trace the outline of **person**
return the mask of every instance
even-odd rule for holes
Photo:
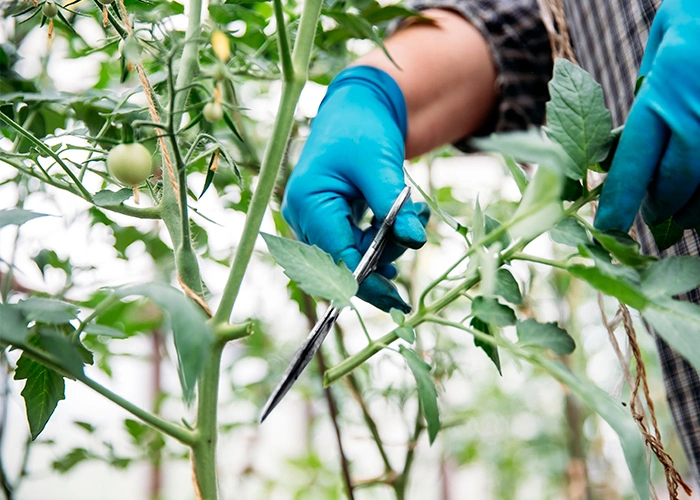
[[[403,161],[450,142],[464,149],[470,137],[542,124],[553,62],[550,41],[536,0],[415,0],[409,4],[435,23],[404,23],[385,43],[396,65],[380,50],[373,51],[343,71],[331,82],[298,162],[288,182],[281,210],[300,241],[317,245],[354,269],[377,229],[376,219],[369,229],[361,230],[356,224],[367,206],[380,221],[404,185]],[[700,227],[700,162],[693,152],[700,142],[700,61],[696,56],[700,43],[700,2],[693,0],[635,0],[564,0],[564,10],[577,61],[600,83],[615,126],[626,124],[601,196],[595,224],[598,228],[628,231],[641,207],[635,226],[644,253],[662,256],[699,253],[700,239],[695,230],[685,231],[683,241],[659,253],[645,223],[654,225],[673,216],[685,229]],[[686,454],[697,481],[700,476],[700,379],[692,367],[657,337],[668,400]],[[388,247],[377,270],[360,286],[359,297],[386,311],[392,308],[410,310],[390,281],[398,272],[391,262],[407,248],[420,248],[426,241],[427,208],[419,203],[406,203],[395,223],[392,246]],[[696,289],[679,298],[700,303],[700,294]],[[638,73],[645,76],[635,101],[634,91]]]

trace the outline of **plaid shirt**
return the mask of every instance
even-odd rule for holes
[[[544,104],[548,100],[547,83],[551,76],[551,52],[547,33],[541,21],[537,0],[407,0],[414,9],[444,8],[460,13],[480,31],[488,42],[499,74],[500,102],[493,121],[496,131],[512,130],[541,124],[544,117]],[[606,103],[612,114],[615,127],[623,124],[633,101],[633,92],[649,29],[661,0],[564,0],[567,22],[578,61],[603,87]],[[699,483],[700,481],[700,378],[694,369],[657,336],[657,344],[663,371],[667,397],[685,453]],[[696,231],[686,231],[684,239],[672,248],[659,253],[648,229],[638,218],[635,229],[644,252],[662,257],[670,255],[700,255],[700,239]],[[678,298],[700,304],[700,291],[694,290]]]

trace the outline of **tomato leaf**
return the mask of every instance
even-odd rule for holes
[[[90,323],[85,328],[83,331],[87,335],[103,336],[112,338],[121,339],[128,337],[125,332],[116,329],[105,325]]]
[[[215,151],[212,155],[208,166],[207,173],[204,185],[201,193],[198,199],[201,199],[211,184],[215,175],[215,171],[212,167],[219,152]]]
[[[342,308],[350,305],[350,299],[357,293],[358,285],[353,275],[344,263],[335,264],[331,256],[315,246],[310,246],[297,241],[261,232],[270,252],[289,278],[296,282],[306,293],[332,301],[336,307]]]
[[[518,322],[516,328],[519,341],[518,345],[525,347],[538,347],[547,348],[559,354],[566,355],[571,354],[575,349],[575,341],[566,331],[562,329],[555,323],[539,323],[534,318],[530,318],[523,321]]]
[[[418,356],[415,352],[403,346],[399,346],[399,351],[405,359],[416,380],[419,400],[423,414],[427,422],[429,440],[432,445],[440,428],[439,408],[437,402],[437,391],[431,375],[431,367],[421,359]]]
[[[669,219],[657,225],[649,227],[655,242],[659,251],[665,250],[676,244],[683,238],[684,230],[680,225],[676,223],[672,216]]]
[[[377,28],[371,24],[368,20],[362,17],[344,12],[329,10],[324,10],[323,14],[328,16],[335,20],[341,27],[351,33],[355,38],[371,40],[377,47],[381,49],[388,59],[398,68],[398,66],[386,48]]]
[[[677,352],[681,354],[696,370],[700,370],[700,351],[697,347],[700,342],[700,306],[693,303],[679,301],[664,297],[657,297],[641,311],[643,318],[654,328],[655,332]]]
[[[56,459],[51,463],[52,469],[62,474],[68,473],[79,464],[85,461],[98,458],[98,456],[91,452],[83,448],[79,447],[71,450],[63,456]]]
[[[571,274],[586,281],[596,289],[608,295],[613,296],[632,307],[641,311],[647,305],[648,300],[641,289],[639,275],[634,269],[613,264],[601,257],[598,253],[604,253],[603,249],[588,248],[579,244],[579,251],[583,256],[593,258],[595,265],[590,267],[580,264],[569,265],[568,269]]]
[[[491,360],[497,368],[499,375],[502,375],[500,357],[497,346],[480,340],[474,336],[474,342],[475,346],[481,348]],[[488,324],[475,317],[470,322],[471,327],[479,331],[488,335],[493,336]]]
[[[519,286],[512,274],[506,268],[500,268],[496,274],[496,282],[494,290],[494,294],[501,297],[512,304],[521,305],[523,301]]]
[[[551,238],[554,242],[569,246],[576,247],[581,244],[584,245],[590,243],[590,239],[585,229],[578,221],[571,217],[567,217],[558,222],[549,232]]]
[[[0,304],[0,342],[8,343],[19,346],[24,345],[27,338],[27,325],[28,321],[23,318],[20,311],[14,306],[4,304]]]
[[[32,439],[35,440],[45,427],[53,413],[59,401],[65,399],[65,385],[63,377],[58,373],[31,359],[24,352],[18,360],[14,377],[15,380],[27,380],[21,394],[25,401],[26,411]]]
[[[544,165],[552,169],[559,169],[566,162],[567,154],[561,145],[549,140],[538,131],[533,128],[527,131],[511,132],[492,134],[484,138],[474,138],[470,140],[470,144],[479,150],[498,153],[509,156],[517,162]],[[561,193],[557,192],[556,197]]]
[[[641,272],[641,287],[646,296],[653,298],[661,296],[668,296],[668,297],[686,292],[700,286],[700,260],[695,256],[670,256],[654,262],[646,269]]]
[[[560,145],[545,138],[538,132],[531,130],[527,132],[516,132],[501,134],[494,134],[484,139],[472,139],[471,143],[477,148],[488,151],[492,151],[511,156],[517,161],[535,163],[539,165],[532,179],[528,184],[518,208],[509,221],[505,222],[511,235],[517,238],[526,238],[535,236],[554,225],[562,215],[561,196],[565,178],[562,168],[568,158]]]
[[[48,214],[37,213],[21,209],[14,208],[12,209],[0,210],[0,228],[9,225],[15,225],[19,226],[33,219],[41,217],[48,216]]]
[[[117,191],[113,191],[106,189],[98,192],[93,195],[93,201],[95,205],[103,207],[110,207],[119,206],[133,195],[133,189],[127,188],[123,188]]]
[[[175,347],[178,359],[178,372],[185,400],[190,403],[194,396],[195,385],[205,364],[209,347],[213,341],[213,334],[208,324],[204,312],[190,299],[181,292],[170,286],[157,282],[120,288],[115,291],[120,297],[126,297],[132,295],[146,296],[161,307],[169,316],[173,334]]]
[[[621,231],[608,231],[604,232],[593,228],[591,230],[593,237],[621,263],[633,267],[643,267],[656,260],[655,258],[640,253],[640,245],[627,234]]]
[[[237,129],[237,128],[233,120],[228,113],[229,112],[224,111],[223,118],[226,124],[231,131],[241,142],[245,142],[244,140]]]
[[[55,299],[33,297],[17,302],[16,306],[23,314],[28,321],[36,321],[40,323],[53,324],[63,324],[77,318],[79,309],[72,304]]]
[[[79,351],[77,344],[73,343],[65,336],[51,332],[41,332],[41,345],[47,352],[51,354],[58,360],[57,364],[72,376],[78,377],[84,374],[83,370],[84,360]]]
[[[538,363],[555,378],[564,384],[586,404],[603,418],[613,429],[619,437],[628,467],[631,473],[635,488],[641,500],[649,500],[649,481],[648,468],[646,462],[646,450],[637,426],[630,413],[607,393],[588,380],[579,378],[559,362],[539,358]]]
[[[547,126],[544,130],[550,138],[562,145],[568,158],[565,164],[567,176],[574,179],[582,179],[588,167],[598,163],[606,158],[612,142],[612,115],[605,106],[602,88],[585,70],[565,59],[560,58],[555,61],[553,77],[549,84],[550,100],[546,105]]]
[[[515,324],[516,318],[514,311],[509,307],[499,303],[497,299],[491,297],[477,296],[472,302],[472,314],[483,322],[501,327]]]

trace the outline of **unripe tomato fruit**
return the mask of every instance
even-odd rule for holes
[[[210,123],[215,123],[219,121],[223,118],[223,110],[222,106],[218,103],[214,102],[210,102],[205,105],[203,110],[203,114],[205,119]]]
[[[119,181],[125,185],[134,186],[140,184],[148,178],[152,171],[152,164],[151,155],[147,148],[140,144],[136,143],[130,143],[116,145],[109,153],[107,157],[107,167],[110,174]]]
[[[48,18],[54,18],[58,13],[58,9],[54,1],[50,0],[47,0],[44,4],[42,10],[43,14]]]

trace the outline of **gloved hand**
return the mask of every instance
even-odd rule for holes
[[[700,223],[700,73],[700,3],[696,0],[664,0],[653,23],[640,71],[645,77],[630,113],[602,193],[595,224],[600,230],[616,229],[628,231],[642,202],[642,215],[647,225],[656,225],[674,215],[677,222],[685,228],[697,227]]]
[[[407,112],[403,94],[395,81],[385,72],[369,66],[359,66],[345,69],[332,82],[312,124],[311,131],[300,158],[289,179],[282,205],[282,213],[300,241],[317,246],[332,255],[336,262],[342,260],[352,271],[356,268],[393,203],[405,186],[403,167],[405,152],[404,144],[407,130]],[[381,257],[378,269],[364,280],[358,292],[359,297],[385,311],[396,308],[408,313],[411,308],[401,298],[391,280],[398,274],[392,262],[408,248],[420,248],[426,241],[425,226],[429,217],[428,207],[408,200],[399,213],[393,227],[393,235]],[[368,205],[375,217],[370,228],[361,231],[357,225]]]

